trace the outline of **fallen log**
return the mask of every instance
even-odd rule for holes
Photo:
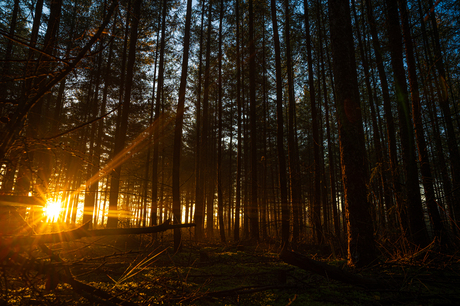
[[[90,237],[114,235],[131,235],[155,233],[161,232],[172,229],[181,228],[186,228],[195,226],[195,223],[181,224],[169,224],[169,220],[162,224],[157,226],[138,228],[124,228],[106,229],[88,230],[89,222],[76,229],[54,233],[37,235],[21,236],[6,236],[0,237],[0,244],[2,248],[8,248],[40,244],[48,243],[69,242],[67,241],[77,240],[86,237]]]
[[[365,277],[360,275],[345,271],[343,269],[329,265],[323,262],[317,261],[300,254],[285,250],[280,253],[280,259],[287,263],[330,279],[334,279],[335,280],[369,289],[385,289],[392,288],[393,285],[385,281],[373,278]]]

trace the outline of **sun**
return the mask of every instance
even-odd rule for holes
[[[46,222],[56,222],[58,219],[62,209],[62,204],[60,201],[48,200],[44,208],[44,215],[46,218]]]

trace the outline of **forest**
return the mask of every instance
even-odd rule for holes
[[[304,305],[308,298],[300,294],[300,285],[319,281],[327,288],[329,279],[352,287],[394,289],[360,298],[358,303],[387,305],[411,303],[460,303],[460,264],[460,114],[460,1],[435,0],[160,0],[0,0],[0,280],[2,295],[0,303],[34,304],[91,303],[107,305],[149,305],[159,303],[183,303],[209,305],[221,298],[223,305]],[[240,269],[252,277],[273,273],[280,283],[237,287],[219,282],[216,274],[231,275],[232,261],[236,266],[253,261],[257,263]],[[92,287],[82,276],[103,270],[109,276]],[[143,284],[142,277],[158,278],[161,294]],[[447,277],[451,286],[441,293],[429,286]],[[196,288],[187,282],[189,273],[204,281]],[[278,293],[274,301],[257,297],[267,291]],[[171,264],[177,275],[171,272],[152,268]],[[319,305],[342,302],[318,297]],[[35,282],[54,292],[53,297],[43,293]],[[190,270],[214,265],[219,268],[199,272]],[[423,296],[420,286],[432,293]],[[115,270],[129,262],[129,269]],[[220,283],[210,287],[206,279]],[[274,269],[266,272],[263,263]]]

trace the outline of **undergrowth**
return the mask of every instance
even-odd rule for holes
[[[49,245],[52,252],[59,255],[63,262],[54,262],[54,268],[47,271],[36,271],[25,264],[19,265],[13,261],[3,261],[0,269],[1,293],[0,305],[82,305],[97,304],[89,295],[81,295],[69,285],[54,277],[67,268],[77,280],[104,291],[121,300],[140,305],[460,305],[460,256],[456,254],[441,254],[429,250],[419,256],[382,257],[380,263],[365,269],[348,271],[370,277],[385,280],[395,285],[387,288],[366,289],[329,279],[287,264],[279,259],[279,249],[273,244],[253,244],[249,242],[237,244],[224,244],[216,242],[202,243],[186,240],[178,253],[173,252],[171,236],[159,236],[154,244],[150,244],[151,235],[87,238],[76,241]],[[318,253],[317,249],[303,246],[302,254],[347,270],[345,258]],[[26,252],[29,260],[49,261],[49,256],[35,247]],[[111,305],[110,298],[103,303]]]

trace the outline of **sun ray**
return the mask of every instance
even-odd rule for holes
[[[53,223],[58,221],[59,217],[60,214],[63,208],[61,203],[60,201],[50,200],[52,199],[48,200],[43,210],[44,210],[44,214],[46,218],[46,222],[51,222]]]

